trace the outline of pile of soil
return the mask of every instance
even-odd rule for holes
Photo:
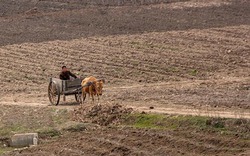
[[[119,124],[124,115],[130,114],[133,110],[132,108],[126,108],[123,106],[119,104],[115,103],[116,104],[104,103],[106,104],[87,106],[86,105],[76,109],[73,112],[73,120],[83,122],[94,123],[102,126],[106,126],[112,124]]]

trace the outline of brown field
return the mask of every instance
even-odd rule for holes
[[[0,5],[0,57],[1,63],[0,70],[1,74],[0,81],[0,103],[3,109],[11,110],[17,107],[21,111],[23,106],[27,109],[37,108],[44,109],[49,105],[47,94],[48,81],[50,77],[57,77],[62,65],[66,65],[79,76],[84,77],[91,75],[106,79],[104,94],[99,103],[106,103],[115,102],[139,111],[150,111],[156,113],[205,115],[235,118],[250,118],[250,0],[191,0],[133,1],[97,0],[93,1],[83,0],[55,0],[51,1],[41,0],[23,0],[17,1],[1,0]],[[236,142],[235,137],[227,138],[210,132],[206,133],[199,132],[190,136],[186,135],[193,132],[191,128],[186,132],[143,130],[126,128],[122,129],[102,127],[93,131],[79,132],[75,133],[71,139],[68,134],[58,139],[63,144],[62,148],[53,150],[49,148],[50,144],[43,144],[36,148],[25,151],[32,155],[42,149],[41,155],[47,155],[49,151],[57,155],[61,155],[60,151],[70,143],[75,151],[83,151],[87,155],[194,155],[221,155],[225,154],[230,155],[244,153],[248,154],[250,146],[248,140],[243,144]],[[57,107],[52,109],[64,109],[73,110],[79,107],[71,98],[67,98],[67,102],[63,102]],[[145,146],[138,148],[135,144],[138,139]],[[216,136],[221,144],[210,140]],[[164,146],[158,151],[153,150],[158,146]],[[86,140],[84,144],[77,145],[82,140]],[[57,142],[52,142],[53,147],[57,147]],[[237,145],[234,150],[229,150],[233,145]],[[81,155],[81,152],[76,152],[71,155]],[[157,138],[162,133],[164,139]],[[116,134],[116,138],[110,138],[112,134]],[[181,144],[173,148],[173,144]],[[205,140],[198,140],[199,136]],[[149,110],[152,105],[155,109]],[[95,138],[100,134],[100,139]],[[199,146],[195,141],[200,141]],[[86,103],[90,103],[88,97]],[[0,123],[0,129],[4,127]]]

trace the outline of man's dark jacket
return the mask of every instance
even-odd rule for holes
[[[67,72],[61,72],[60,75],[60,79],[63,80],[70,80],[70,76],[76,78],[78,77],[69,71],[65,71]]]

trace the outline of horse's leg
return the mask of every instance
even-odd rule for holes
[[[92,94],[92,101],[94,105],[94,94]]]
[[[85,91],[82,91],[82,97],[79,98],[83,98],[81,100],[81,104],[84,104],[85,99],[84,98],[86,95]]]
[[[92,98],[92,102],[94,105],[94,95],[93,88],[92,84],[89,88],[89,93]]]

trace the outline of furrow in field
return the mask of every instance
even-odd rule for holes
[[[140,53],[138,50],[138,52],[133,50],[129,51],[126,48],[124,51],[118,50],[120,51],[115,51],[116,47],[104,46],[100,46],[100,44],[96,44],[90,43],[89,42],[85,45],[81,45],[81,48],[80,46],[75,44],[75,41],[73,41],[71,45],[71,42],[67,43],[70,45],[64,44],[60,45],[60,48],[65,48],[65,50],[66,52],[69,48],[75,54],[80,54],[80,56],[85,57],[92,56],[92,57],[97,59],[98,60],[112,60],[112,62],[114,58],[117,59],[116,62],[122,61],[124,59],[135,61],[141,59],[137,56],[141,56],[140,54],[142,54],[143,52]],[[133,55],[133,53],[135,53],[139,55]],[[151,54],[153,55],[148,57],[151,57],[156,54]],[[122,55],[123,53],[123,57]],[[79,50],[80,49],[82,50]],[[107,53],[108,52],[110,53]]]
[[[130,68],[138,70],[148,72],[152,72],[152,70],[148,69],[143,69],[140,67],[139,69],[135,69],[137,68],[133,66],[129,67],[130,65],[125,63],[119,63],[125,61],[119,60],[119,59],[114,62],[111,60],[115,57],[113,56],[110,58],[107,57],[111,55],[101,55],[98,53],[102,50],[96,49],[95,48],[95,52],[90,52],[87,54],[79,56],[76,55],[79,54],[83,53],[83,50],[79,51],[68,47],[62,46],[60,46],[57,48],[61,50],[62,55],[67,55],[67,53],[71,53],[73,54],[80,59],[79,62],[83,62],[82,61],[89,63],[89,62],[92,63],[98,64],[100,66],[104,66],[104,65],[117,67],[126,68]],[[157,69],[159,70],[158,73],[161,74],[166,74],[164,69],[161,71],[161,69]],[[154,69],[157,68],[156,64],[155,66],[151,67]],[[135,59],[133,60],[139,62],[137,61],[139,60]],[[129,61],[134,61],[129,59]],[[115,58],[117,58],[116,56]],[[160,70],[161,72],[159,72]]]
[[[41,58],[39,59],[33,58],[31,57],[35,57],[38,55],[40,56],[47,52],[47,49],[44,49],[44,48],[41,50],[40,46],[36,47],[30,46],[22,46],[22,49],[18,49],[18,50],[14,48],[8,48],[9,51],[14,51],[17,53],[21,53],[32,54],[36,52],[36,56],[30,55],[28,60],[27,59],[27,63],[29,61],[31,62],[34,60],[41,60],[35,64],[39,64],[43,65],[43,68],[47,67],[46,66],[42,64],[45,62],[51,62],[47,59],[51,59],[49,60],[53,61],[53,58],[47,57],[47,55],[45,55]],[[107,63],[107,66],[112,66],[108,68],[110,68],[115,69],[113,68],[118,68],[117,71],[121,71],[125,70],[121,68],[125,67],[123,65],[119,65],[110,63]],[[65,59],[60,61],[71,62],[73,61],[71,60],[75,60],[78,58],[79,60],[79,56],[76,56],[72,55],[74,56],[69,56]],[[87,64],[91,67],[97,65],[95,64],[99,64],[103,66],[103,62],[95,62],[91,61],[91,62]],[[53,71],[51,70],[58,68],[58,67],[50,65],[47,70],[51,73],[53,73]],[[91,58],[83,58],[85,57],[81,58],[80,62],[90,62],[88,61],[93,59]],[[113,74],[112,75],[113,70],[110,70],[110,74],[108,75],[112,76]],[[15,52],[12,56],[14,57],[15,56]],[[53,55],[53,57],[57,58],[58,57]],[[66,51],[68,51],[68,49],[63,49]],[[54,53],[57,53],[57,51],[54,51]],[[102,67],[96,66],[100,68]],[[38,66],[40,65],[37,66],[40,68],[42,68]],[[18,64],[18,63],[19,62],[15,63]],[[31,70],[34,71],[34,70],[35,69]],[[50,48],[49,46],[48,48]],[[151,72],[150,70],[149,72]],[[41,74],[43,74],[42,72]]]
[[[97,55],[97,58],[103,58],[107,59],[108,58],[110,59],[110,55],[109,57],[105,56],[105,54],[101,55],[104,51],[109,51],[113,55],[117,55],[116,60],[117,62],[121,61],[121,60],[126,63],[123,64],[132,63],[130,62],[135,61],[142,64],[143,67],[147,67],[152,68],[152,73],[156,69],[161,70],[161,67],[166,67],[162,69],[164,71],[168,71],[169,67],[166,65],[170,63],[168,62],[173,62],[172,64],[175,64],[175,67],[183,67],[183,65],[181,65],[181,61],[182,62],[187,62],[189,58],[190,62],[194,59],[192,58],[191,60],[190,56],[186,55],[181,56],[173,55],[175,54],[168,55],[163,51],[160,53],[158,55],[158,58],[151,59],[147,59],[147,61],[141,60],[145,58],[146,53],[148,55],[148,52],[143,49],[142,50],[132,49],[127,48],[130,46],[125,46],[121,48],[117,48],[118,50],[114,52],[115,47],[111,47],[107,45],[102,45],[94,43],[93,42],[91,47],[95,47],[95,50],[93,51],[90,50],[88,55]],[[212,68],[218,64],[211,60],[205,60],[205,62],[211,61],[210,62],[206,64],[213,64]],[[204,60],[200,59],[196,59],[195,63],[193,60],[193,64],[197,64],[197,62],[204,64]],[[80,48],[78,44],[73,44],[71,48],[76,49],[74,47]],[[153,58],[153,54],[155,56],[158,54],[153,53],[152,52],[151,56],[146,56],[148,58]],[[171,58],[171,55],[175,58],[175,62],[169,59],[170,56]],[[123,49],[123,56],[121,56],[119,52],[121,51],[120,49]],[[155,48],[150,50],[155,52]],[[160,62],[159,59],[163,59]],[[180,62],[179,66],[177,62]],[[154,66],[150,65],[154,63]],[[162,56],[166,56],[165,58]],[[99,49],[99,51],[96,50]]]
[[[1,51],[2,53],[6,53],[7,54],[3,57],[3,60],[10,61],[11,65],[12,64],[15,65],[19,65],[19,68],[21,68],[24,66],[28,69],[32,69],[33,72],[41,70],[45,70],[43,66],[47,63],[49,64],[48,60],[49,58],[45,56],[41,56],[40,54],[32,55],[31,54],[33,53],[27,50],[22,48],[23,49],[15,49],[15,47],[9,47],[5,49],[2,48]],[[14,62],[15,63],[11,63],[13,60]],[[19,70],[18,67],[17,69]]]
[[[106,56],[99,54],[99,49],[95,49],[95,52],[90,52],[89,54],[85,55],[83,55],[81,59],[82,61],[85,56],[85,61],[88,62],[93,62],[101,66],[105,66],[103,65],[118,67],[137,70],[138,71],[151,72],[155,72],[159,74],[167,74],[166,72],[166,68],[162,68],[156,65],[150,65],[146,64],[138,59],[127,58],[127,57],[119,59],[117,54],[117,58],[115,53],[110,59],[109,57],[107,54]],[[73,53],[79,52],[78,50],[68,49],[66,48],[63,50],[68,51],[69,51]],[[131,66],[131,62],[137,62],[139,63],[137,67],[132,65]],[[113,61],[114,58],[115,58],[117,59]],[[138,67],[141,65],[142,65],[142,67]],[[157,69],[157,70],[154,69],[158,68]],[[64,47],[59,47],[62,48]],[[153,69],[155,70],[152,70]]]
[[[180,63],[185,62],[192,62],[192,60],[196,60],[193,63],[197,64],[197,62],[200,64],[207,64],[207,66],[215,66],[222,65],[224,69],[225,68],[228,66],[225,63],[224,59],[221,58],[225,56],[222,52],[218,52],[218,51],[215,47],[214,49],[216,50],[207,49],[209,48],[205,49],[203,48],[207,45],[206,44],[202,44],[205,46],[194,48],[196,47],[186,47],[186,48],[182,50],[182,49],[177,50],[175,53],[166,51],[161,49],[153,48],[150,49],[140,48],[140,50],[131,48],[130,49],[131,45],[122,43],[122,48],[119,47],[118,49],[126,49],[126,48],[133,52],[138,53],[143,52],[141,53],[147,54],[149,50],[150,51],[156,53],[154,52],[159,52],[158,56],[159,55],[161,57],[166,56],[166,60],[169,61],[171,61],[172,60],[168,58],[171,58],[177,60],[181,60],[179,61]],[[178,64],[177,62],[173,62],[178,65]],[[244,59],[243,57],[240,58]],[[102,48],[105,49],[105,47]],[[217,54],[220,53],[222,54]]]

